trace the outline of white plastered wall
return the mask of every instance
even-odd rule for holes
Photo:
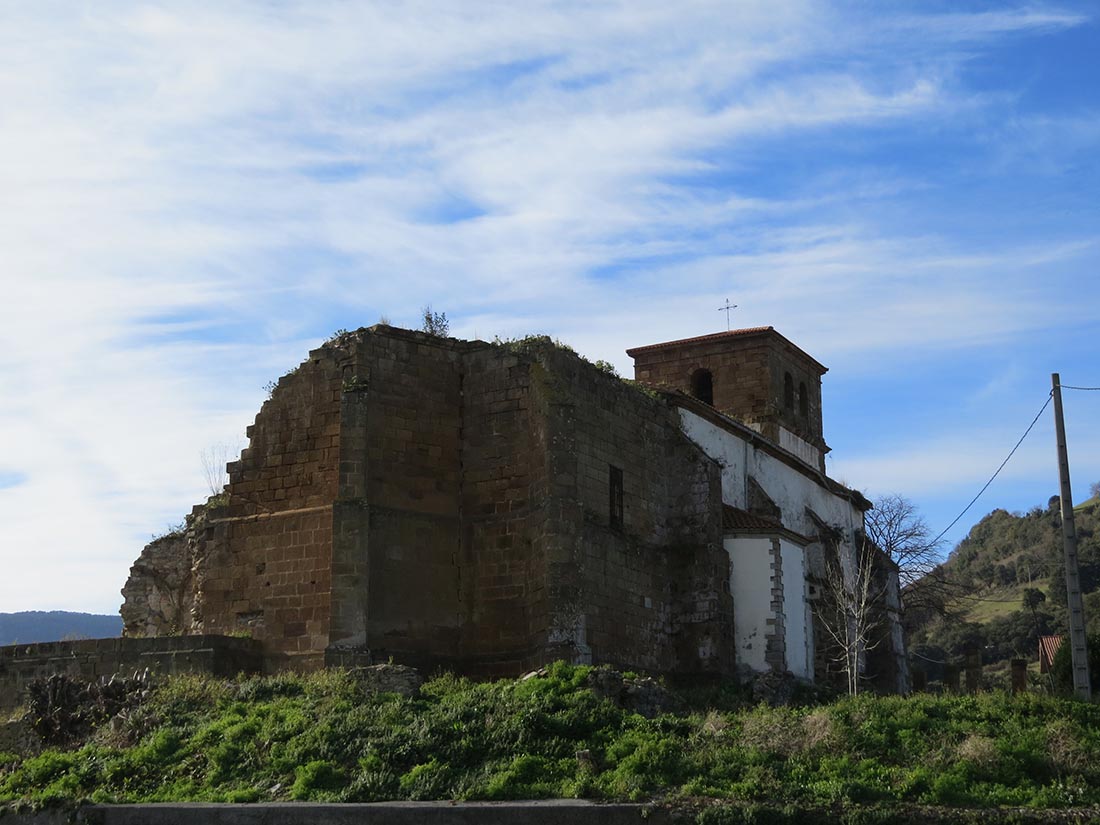
[[[812,619],[808,598],[805,563],[805,550],[800,546],[785,539],[780,541],[782,561],[785,623],[786,668],[796,676],[812,680],[814,676],[813,670],[812,637]]]
[[[801,535],[814,536],[818,529],[805,510],[811,509],[827,523],[844,531],[847,544],[851,544],[853,533],[862,527],[862,513],[849,502],[822,485],[813,475],[801,472],[779,458],[753,446],[747,439],[720,427],[685,409],[680,409],[684,432],[722,467],[722,494],[724,503],[743,509],[748,508],[748,477],[753,477],[782,512],[782,526]]]
[[[734,605],[734,623],[738,661],[757,671],[762,671],[768,668],[765,657],[769,627],[767,619],[772,617],[770,584],[772,552],[771,539],[766,537],[727,537],[723,544],[730,558],[730,587]]]
[[[723,503],[748,510],[748,480],[751,476],[780,509],[782,526],[797,534],[812,537],[819,531],[807,510],[842,532],[841,557],[846,576],[854,576],[856,552],[855,533],[863,527],[863,513],[847,500],[831,491],[821,483],[816,473],[805,473],[736,433],[723,428],[686,409],[679,410],[685,433],[721,466]],[[771,616],[771,539],[755,536],[726,538],[724,544],[731,557],[731,592],[733,596],[739,660],[757,670],[766,669],[765,650],[766,619]],[[812,610],[808,596],[806,550],[785,538],[781,542],[787,667],[794,674],[813,679],[814,648]]]

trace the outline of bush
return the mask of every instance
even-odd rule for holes
[[[1063,695],[1072,695],[1074,691],[1071,644],[1068,635],[1052,660],[1051,677],[1056,691]],[[1100,634],[1091,634],[1087,636],[1088,660],[1091,687],[1094,698],[1100,698]]]

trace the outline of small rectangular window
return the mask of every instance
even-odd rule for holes
[[[614,529],[623,529],[623,470],[613,465],[609,465],[609,518],[610,526]]]

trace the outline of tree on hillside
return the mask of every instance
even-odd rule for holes
[[[1022,598],[1023,606],[1035,614],[1039,606],[1046,601],[1046,596],[1044,592],[1036,588],[1028,587],[1023,592]]]
[[[1034,625],[1038,635],[1039,622],[1038,609],[1046,600],[1046,595],[1041,589],[1030,587],[1024,589],[1022,596],[1023,607],[1031,612]]]

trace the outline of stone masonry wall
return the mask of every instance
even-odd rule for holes
[[[327,661],[346,664],[389,658],[426,667],[447,666],[476,675],[512,674],[542,661],[536,654],[545,638],[545,573],[529,534],[540,499],[531,493],[541,474],[536,422],[528,415],[529,363],[499,347],[378,327],[355,345],[354,381],[345,385],[340,492],[335,508],[333,645]]]
[[[539,492],[545,477],[544,447],[538,435],[537,418],[531,411],[531,364],[504,349],[493,347],[468,353],[464,359],[461,522],[461,553],[464,569],[462,596],[464,626],[461,653],[487,675],[516,674],[540,664],[535,654],[545,645],[547,616],[545,558],[533,538],[542,519],[542,497]]]
[[[227,505],[209,509],[205,528],[194,545],[196,604],[195,627],[206,633],[249,633],[263,644],[270,668],[317,666],[328,643],[332,530],[332,505],[337,490],[342,378],[339,347],[330,347],[311,352],[311,358],[281,379],[247,431],[250,441],[237,462],[230,464]]]
[[[365,469],[364,503],[368,510],[366,615],[367,645],[377,659],[398,651],[409,664],[424,664],[434,655],[458,652],[462,622],[460,599],[460,505],[462,410],[462,367],[458,342],[421,334],[365,334],[355,350],[358,380],[366,385],[363,441]]]
[[[665,405],[546,342],[510,348],[379,327],[354,344],[353,379],[345,378],[339,496],[335,506],[334,573],[334,626],[328,662],[345,663],[389,658],[426,667],[448,666],[478,676],[515,674],[557,658],[604,661],[656,670],[721,668],[723,643],[732,654],[732,607],[720,587],[727,558],[720,550],[720,491],[717,470],[680,431],[674,415]],[[607,525],[609,465],[624,469],[626,512],[622,530]]]
[[[261,655],[258,643],[250,639],[206,635],[198,636],[155,638],[119,638],[42,643],[0,647],[0,711],[10,711],[22,703],[26,686],[33,680],[59,673],[86,680],[96,680],[148,670],[153,673],[169,674],[195,672],[231,677],[241,673],[257,673],[261,667]]]
[[[720,583],[728,580],[728,557],[721,548],[720,476],[717,466],[683,435],[672,413],[663,403],[567,354],[548,349],[540,354],[541,380],[535,383],[547,423],[547,518],[541,539],[548,562],[551,649],[553,656],[666,672],[724,671],[734,668],[732,600]],[[622,525],[611,520],[610,483],[611,467],[622,471]]]
[[[780,424],[816,446],[824,447],[821,410],[821,380],[817,369],[806,357],[776,334],[765,334],[680,344],[653,350],[641,349],[634,354],[636,380],[653,386],[674,389],[691,395],[691,376],[699,368],[711,370],[713,383],[713,406],[732,418],[761,427],[763,434],[778,443],[778,428]],[[795,395],[793,408],[789,409],[784,404],[784,375],[791,373]],[[799,411],[798,390],[801,383],[806,387],[808,414],[804,418]]]
[[[268,669],[358,663],[390,658],[422,667],[449,667],[480,676],[515,674],[557,658],[600,661],[657,671],[733,669],[732,604],[720,584],[728,579],[728,560],[721,548],[719,468],[684,436],[670,407],[545,341],[513,347],[458,341],[384,326],[341,335],[281,380],[249,429],[250,445],[230,468],[227,502],[205,508],[188,532],[193,610],[185,632],[249,633],[263,644]],[[623,471],[623,524],[609,524],[609,468]]]

